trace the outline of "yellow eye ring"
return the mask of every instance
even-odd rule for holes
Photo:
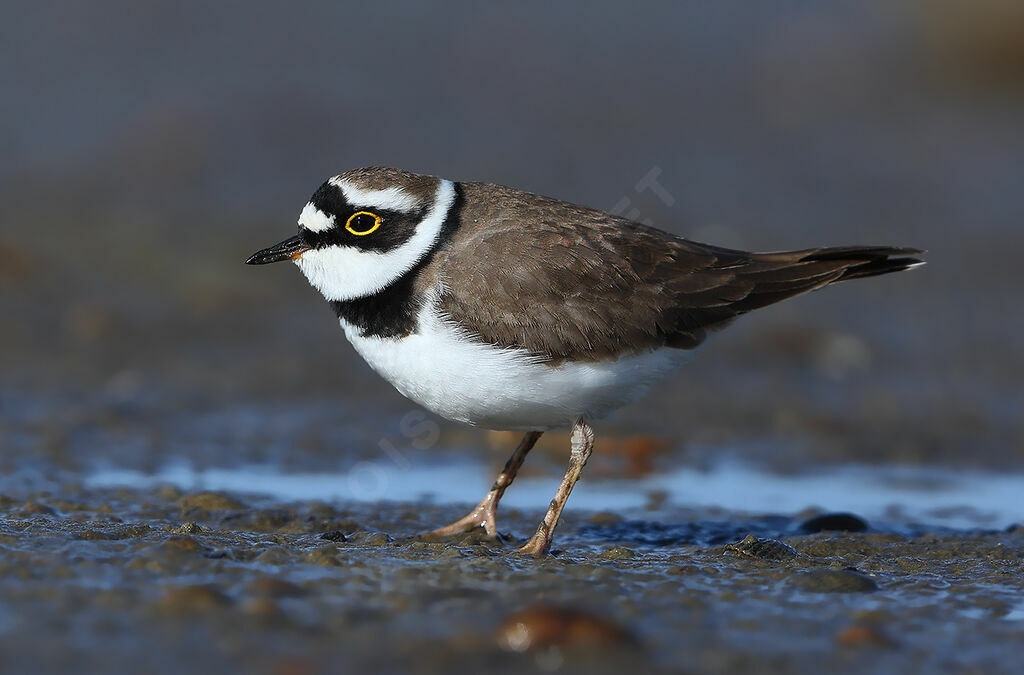
[[[361,236],[369,235],[380,227],[382,223],[382,219],[379,215],[366,211],[359,211],[350,216],[346,222],[345,229],[354,235]],[[353,227],[353,223],[360,215],[366,215],[372,217],[374,220],[374,224],[366,230],[357,230]]]

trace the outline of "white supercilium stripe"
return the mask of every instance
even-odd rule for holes
[[[399,247],[388,252],[364,251],[353,247],[333,246],[304,252],[295,262],[308,280],[329,301],[345,301],[368,296],[378,292],[397,279],[414,266],[435,244],[455,198],[455,186],[450,180],[440,180],[431,209],[417,226],[414,235]],[[380,203],[375,201],[377,208],[395,208]]]
[[[405,212],[411,212],[416,211],[420,204],[418,199],[396,186],[375,190],[364,189],[352,185],[338,177],[330,178],[329,183],[339,188],[343,193],[348,204],[356,208],[372,208]]]

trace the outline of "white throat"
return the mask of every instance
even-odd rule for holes
[[[440,180],[431,207],[411,238],[399,247],[389,252],[364,251],[357,248],[333,246],[305,252],[295,262],[309,282],[329,301],[346,301],[375,294],[402,276],[429,252],[436,242],[456,196],[454,184],[448,180]],[[314,215],[313,211],[303,210],[298,223],[306,227],[318,223],[306,223],[302,220]]]

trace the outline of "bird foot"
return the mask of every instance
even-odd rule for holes
[[[478,528],[483,528],[488,538],[495,539],[499,537],[496,526],[496,502],[489,494],[481,503],[466,515],[446,526],[431,531],[426,534],[427,537],[444,537],[471,532]]]
[[[536,558],[543,558],[548,555],[552,541],[550,534],[542,534],[538,532],[526,543],[515,551],[516,554],[530,556]]]

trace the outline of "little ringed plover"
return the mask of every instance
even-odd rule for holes
[[[496,506],[532,447],[545,430],[572,427],[569,467],[535,535],[518,551],[541,557],[548,551],[559,515],[594,446],[592,423],[631,401],[690,358],[708,336],[744,313],[833,283],[905,270],[920,264],[917,249],[886,247],[833,247],[755,254],[698,243],[601,211],[497,185],[447,180],[388,168],[353,169],[321,184],[298,216],[298,234],[250,256],[249,265],[291,260],[332,306],[349,341],[371,367],[407,397],[446,419],[488,429],[518,430],[526,433],[483,501],[465,517],[432,533],[443,536],[479,528],[496,537]]]

